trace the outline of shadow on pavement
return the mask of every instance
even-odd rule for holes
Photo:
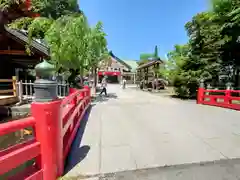
[[[92,98],[92,106],[94,106],[99,103],[105,102],[111,99],[117,99],[118,97],[116,93],[108,93],[108,95],[107,96],[103,95],[97,95],[96,97]]]
[[[65,173],[69,172],[69,171],[84,159],[87,155],[90,150],[90,146],[88,145],[83,145],[81,144],[83,135],[84,135],[85,129],[88,122],[89,117],[92,107],[91,105],[86,112],[82,120],[81,121],[80,126],[77,133],[75,138],[72,144],[70,152],[66,161],[65,168]]]

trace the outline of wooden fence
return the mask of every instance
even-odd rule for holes
[[[17,83],[16,76],[13,76],[12,79],[0,79],[0,105],[6,105],[16,103],[18,101],[17,90]]]
[[[3,95],[8,96],[12,95],[10,96],[17,96],[17,87],[16,82],[17,84],[16,76],[13,76],[12,79],[0,79],[0,84],[2,84],[6,86],[6,88],[0,90],[0,94],[1,96]]]

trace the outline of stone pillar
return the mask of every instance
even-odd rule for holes
[[[146,80],[147,82],[148,76],[148,68],[144,68],[144,80]]]
[[[227,83],[226,84],[227,87],[226,88],[227,90],[231,90],[232,88],[232,83],[229,82]]]
[[[134,73],[133,76],[133,83],[136,84],[136,73]]]
[[[158,62],[157,66],[157,70],[159,71],[160,67],[160,64]],[[158,76],[158,72],[157,74],[156,78],[160,78]]]
[[[118,83],[120,84],[122,80],[122,74],[117,76],[118,78]]]
[[[204,88],[204,80],[202,78],[200,81],[200,85],[199,86],[200,88]]]

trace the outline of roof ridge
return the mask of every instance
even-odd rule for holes
[[[28,43],[28,37],[27,33],[24,32],[20,30],[14,29],[12,29],[8,27],[5,24],[4,28],[6,32],[12,36],[15,36],[13,37],[20,39],[18,40],[25,42],[23,43]],[[49,47],[45,44],[39,42],[35,39],[33,39],[31,46],[37,50],[43,53],[48,56],[49,56]]]
[[[116,56],[114,55],[112,51],[109,52],[109,53],[111,57],[112,57],[122,64],[123,64],[129,68],[130,69],[132,69],[132,67],[126,63],[125,64],[124,60],[122,60]]]

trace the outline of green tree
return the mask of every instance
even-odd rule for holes
[[[101,22],[97,23],[95,27],[90,28],[85,17],[81,15],[77,17],[72,15],[68,16],[70,17],[65,17],[54,22],[50,29],[46,33],[46,39],[50,47],[51,51],[51,57],[55,62],[57,67],[63,67],[69,69],[72,74],[71,81],[78,73],[83,74],[84,69],[93,71],[96,77],[96,70],[99,62],[104,59],[107,51],[107,42],[105,37],[106,35],[103,31],[103,27]]]
[[[108,62],[109,58],[109,54],[106,47],[107,47],[106,35],[103,30],[103,27],[102,22],[98,22],[95,27],[91,28],[91,38],[89,46],[89,51],[88,49],[89,55],[89,60],[90,58],[89,65],[90,70],[91,70],[94,77],[94,85],[96,88],[97,82],[97,69],[100,63],[104,62],[102,63]]]
[[[153,57],[153,54],[152,54],[142,53],[144,54],[140,54],[140,60],[148,60],[148,59]]]
[[[51,18],[53,19],[57,19],[62,16],[80,12],[78,4],[79,3],[75,0],[46,0],[48,1],[40,0],[31,0],[31,10],[39,14],[43,17]]]
[[[218,22],[221,27],[221,36],[222,40],[220,41],[222,46],[222,50],[220,53],[222,61],[222,68],[229,76],[229,81],[233,81],[235,84],[235,86],[239,86],[239,72],[240,62],[239,60],[240,56],[239,52],[240,44],[239,38],[240,34],[240,1],[238,0],[231,0],[225,1],[215,0],[212,2],[213,6],[212,10],[216,15],[217,16],[216,21]]]
[[[169,57],[171,65],[175,67],[167,72],[175,87],[176,93],[180,96],[192,97],[196,96],[196,91],[200,80],[203,79],[212,83],[216,84],[219,78],[219,74],[221,73],[223,65],[223,59],[221,58],[222,46],[226,41],[224,37],[222,37],[221,25],[218,21],[218,16],[213,12],[210,11],[197,14],[185,26],[187,33],[189,37],[189,41],[187,45],[182,47],[176,46],[173,52],[171,52]]]
[[[7,11],[11,9],[16,9],[14,8],[18,9],[22,8],[25,4],[25,0],[0,0],[0,8],[3,10],[7,10]]]
[[[149,62],[149,60],[147,59],[140,59],[138,62],[138,64],[139,66]]]
[[[28,31],[29,43],[30,44],[33,38],[44,39],[49,47],[50,48],[51,62],[54,63],[58,72],[62,71],[66,71],[70,72],[69,80],[73,87],[76,85],[74,81],[75,77],[80,74],[82,75],[85,70],[89,70],[93,67],[95,68],[98,62],[103,59],[104,54],[107,52],[107,42],[105,38],[106,35],[103,31],[102,24],[100,21],[95,27],[91,28],[88,23],[86,16],[80,11],[76,0],[59,1],[51,0],[48,1],[32,0],[32,10],[40,14],[42,17],[34,18],[24,17],[17,20],[10,24],[10,27],[18,29],[25,29]],[[30,54],[30,45],[29,45],[27,49]]]
[[[155,46],[154,55],[155,59],[156,58],[160,57],[158,55],[158,48],[159,47]]]
[[[138,64],[139,66],[149,62],[152,57],[153,59],[154,55],[155,54],[143,53],[141,54],[140,55],[140,61],[139,59]]]

